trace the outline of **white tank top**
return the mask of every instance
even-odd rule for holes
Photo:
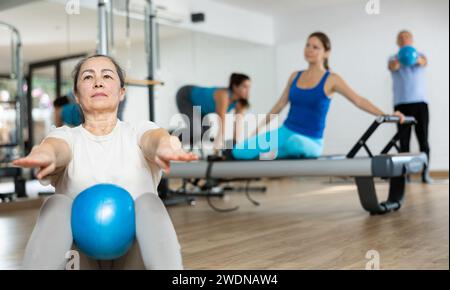
[[[108,135],[98,136],[92,134],[81,126],[70,128],[66,126],[52,129],[46,138],[58,138],[63,140],[69,145],[72,155],[71,161],[64,170],[55,175],[49,176],[43,184],[50,182],[55,188],[56,193],[65,194],[74,198],[82,191],[87,188],[100,183],[108,183],[117,185],[127,190],[134,199],[145,193],[157,194],[157,186],[161,178],[162,172],[158,166],[146,160],[139,145],[141,138],[146,131],[159,128],[155,123],[148,121],[143,122],[136,126],[118,120],[115,128]]]

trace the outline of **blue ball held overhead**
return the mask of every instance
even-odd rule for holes
[[[75,199],[72,206],[72,213],[71,222],[73,238],[78,248],[88,256],[97,260],[111,260],[116,259],[124,255],[130,249],[135,237],[135,213],[133,197],[123,188],[110,184],[99,184],[86,189],[81,192]]]
[[[401,48],[398,53],[398,59],[401,64],[405,66],[412,66],[416,64],[418,60],[418,53],[416,49],[414,47],[410,46],[405,46]]]

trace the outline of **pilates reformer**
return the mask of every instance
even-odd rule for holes
[[[406,179],[407,174],[420,172],[427,163],[427,156],[423,153],[414,154],[408,153],[389,154],[390,149],[395,148],[400,151],[397,143],[407,126],[403,126],[403,130],[399,130],[378,155],[374,155],[367,145],[367,141],[381,124],[388,123],[399,123],[399,117],[393,116],[380,116],[372,124],[350,151],[347,155],[333,156],[325,156],[313,159],[254,160],[250,161],[234,160],[223,160],[215,156],[209,156],[207,160],[202,160],[191,162],[171,162],[171,173],[164,178],[183,178],[183,187],[174,193],[191,198],[196,195],[194,191],[190,192],[186,190],[186,183],[192,183],[196,186],[201,179],[205,181],[200,189],[201,195],[207,195],[209,204],[215,209],[221,211],[235,210],[236,208],[221,210],[214,207],[209,201],[210,197],[220,195],[213,190],[225,182],[236,181],[249,181],[267,177],[271,178],[301,176],[312,176],[319,177],[323,176],[350,177],[354,178],[362,207],[372,215],[383,214],[400,209],[404,200]],[[389,179],[389,191],[387,200],[379,203],[375,186],[375,178]],[[411,126],[416,123],[414,118],[406,117],[403,124]],[[367,157],[355,156],[362,148],[368,153]],[[259,204],[248,196],[249,200],[256,205]],[[256,188],[257,191],[264,191],[264,188]],[[247,188],[246,194],[252,189]]]

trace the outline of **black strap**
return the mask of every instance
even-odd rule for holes
[[[212,203],[211,198],[212,194],[211,190],[215,183],[213,178],[211,176],[212,171],[214,163],[217,161],[223,160],[218,156],[208,156],[207,160],[206,179],[205,190],[206,188],[207,193],[206,195],[208,204],[210,207],[216,211],[221,212],[229,212],[234,211],[239,209],[239,206],[223,209],[217,207]]]

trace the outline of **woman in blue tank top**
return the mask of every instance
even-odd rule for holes
[[[222,137],[225,131],[225,114],[234,110],[236,115],[243,115],[249,106],[249,92],[251,83],[250,78],[246,75],[237,73],[233,73],[230,77],[228,88],[218,87],[204,87],[188,85],[183,87],[178,90],[176,98],[179,111],[187,117],[190,126],[190,136],[189,140],[183,140],[184,145],[188,144],[192,146],[197,141],[201,141],[203,135],[210,126],[201,126],[203,117],[211,113],[217,113],[220,119],[220,127],[218,135],[214,136],[215,148],[219,148],[222,143]],[[237,125],[233,138],[238,135],[239,125]]]
[[[304,51],[304,56],[309,65],[307,70],[294,72],[291,76],[281,97],[269,113],[260,127],[266,126],[275,114],[279,114],[286,105],[290,103],[290,109],[286,120],[280,128],[254,136],[236,145],[231,152],[234,159],[257,159],[262,157],[270,159],[295,158],[314,158],[322,155],[323,145],[323,136],[327,115],[331,101],[331,95],[336,92],[344,96],[357,107],[376,116],[386,114],[365,98],[359,95],[337,74],[329,71],[328,60],[331,49],[331,44],[329,39],[324,33],[316,32],[309,36]],[[404,116],[399,112],[395,112],[402,120]],[[266,153],[270,156],[261,156]]]

